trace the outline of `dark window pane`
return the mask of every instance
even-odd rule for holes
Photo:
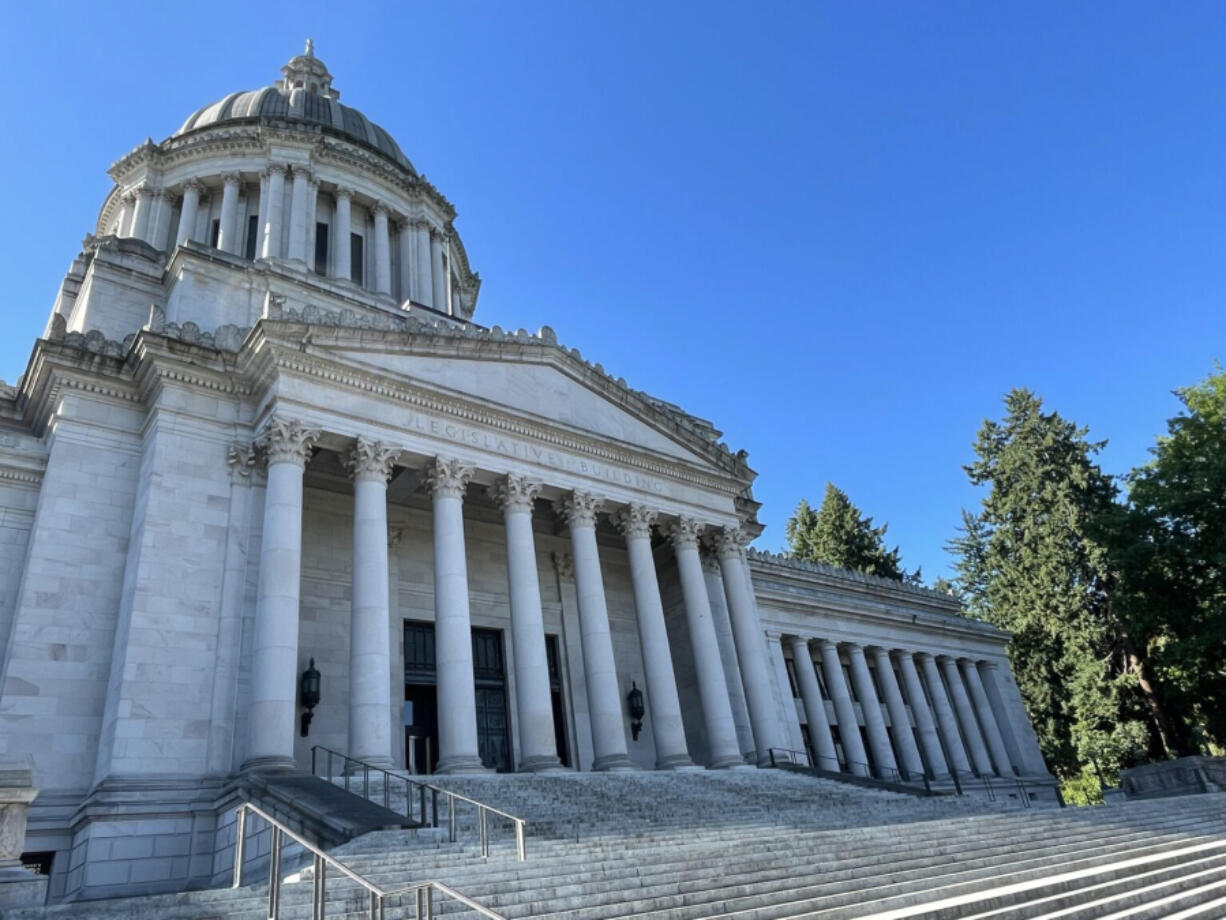
[[[328,225],[317,221],[316,228],[314,262],[314,270],[319,275],[327,275],[328,246]]]
[[[245,257],[250,260],[256,259],[257,241],[259,230],[259,216],[254,214],[249,216],[247,224],[247,229],[245,249]]]
[[[350,248],[351,246],[351,280],[358,285],[362,285],[364,277],[363,237],[355,233],[351,233]]]

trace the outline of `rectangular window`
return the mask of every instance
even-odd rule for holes
[[[249,260],[254,260],[256,257],[258,236],[259,232],[259,214],[253,214],[248,217],[245,246],[245,257]]]
[[[800,695],[795,671],[795,665],[793,659],[789,659],[785,658],[785,663],[787,675],[791,693],[794,699],[799,699]]]
[[[316,274],[323,276],[327,274],[328,254],[328,224],[317,221],[315,239],[314,268]]]
[[[220,219],[213,219],[209,239],[209,245],[214,248],[217,248],[219,242],[220,230]]]
[[[356,284],[363,285],[364,281],[364,241],[362,235],[351,232],[350,249],[351,280]]]

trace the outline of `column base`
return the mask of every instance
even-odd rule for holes
[[[294,758],[275,755],[268,755],[247,760],[240,766],[240,772],[279,770],[298,770],[298,765]]]
[[[565,769],[556,755],[541,755],[522,759],[517,768],[517,772],[524,773],[555,771],[561,771]]]
[[[349,755],[350,759],[347,764],[345,772],[349,775],[357,775],[363,773],[363,765],[367,765],[389,770],[394,768],[394,761],[389,757],[368,757],[357,755]]]
[[[698,765],[694,763],[687,754],[676,754],[657,759],[654,769],[661,770],[672,770],[701,769]]]
[[[435,770],[437,774],[486,773],[494,772],[484,766],[478,757],[471,755],[455,755],[455,756],[439,760]]]
[[[595,759],[591,768],[593,772],[630,771],[639,769],[629,758],[626,754],[614,754]]]
[[[738,768],[744,768],[748,766],[745,762],[743,756],[737,754],[718,758],[712,761],[707,765],[707,769],[714,770]]]

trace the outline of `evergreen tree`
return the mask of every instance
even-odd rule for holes
[[[871,517],[865,517],[844,492],[828,482],[821,508],[815,512],[805,500],[801,500],[794,514],[785,525],[789,547],[788,554],[794,558],[825,563],[836,567],[918,584],[921,576],[919,569],[909,574],[903,571],[898,547],[887,551],[883,540],[888,525],[874,527]]]
[[[1136,673],[1121,650],[1130,647],[1130,638],[1111,606],[1112,568],[1107,545],[1101,537],[1102,522],[1114,513],[1117,488],[1093,459],[1104,444],[1087,441],[1087,430],[1042,409],[1041,401],[1027,390],[1013,390],[1005,398],[1005,419],[985,422],[974,445],[976,460],[966,468],[972,483],[988,487],[979,515],[965,513],[961,535],[950,544],[958,556],[959,580],[971,613],[1014,633],[1009,654],[1047,762],[1063,776],[1072,777],[1093,757],[1110,772],[1129,762],[1148,746],[1150,727],[1136,700]]]

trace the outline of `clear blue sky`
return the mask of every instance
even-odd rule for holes
[[[1177,405],[1170,391],[1204,376],[1224,351],[1226,275],[1226,5],[1218,3],[534,3],[24,4],[8,6],[1,31],[0,195],[0,378],[20,375],[61,279],[110,186],[105,167],[149,135],[160,141],[202,103],[271,83],[309,34],[343,96],[385,127],[459,210],[457,225],[484,285],[476,319],[509,327],[553,325],[563,341],[632,383],[716,422],[732,448],[748,448],[767,529],[758,546],[781,548],[784,522],[801,496],[819,500],[827,479],[844,488],[930,578],[945,571],[943,545],[976,495],[962,472],[975,431],[1009,387],[1026,386],[1110,443],[1103,465],[1119,473],[1138,463]]]

